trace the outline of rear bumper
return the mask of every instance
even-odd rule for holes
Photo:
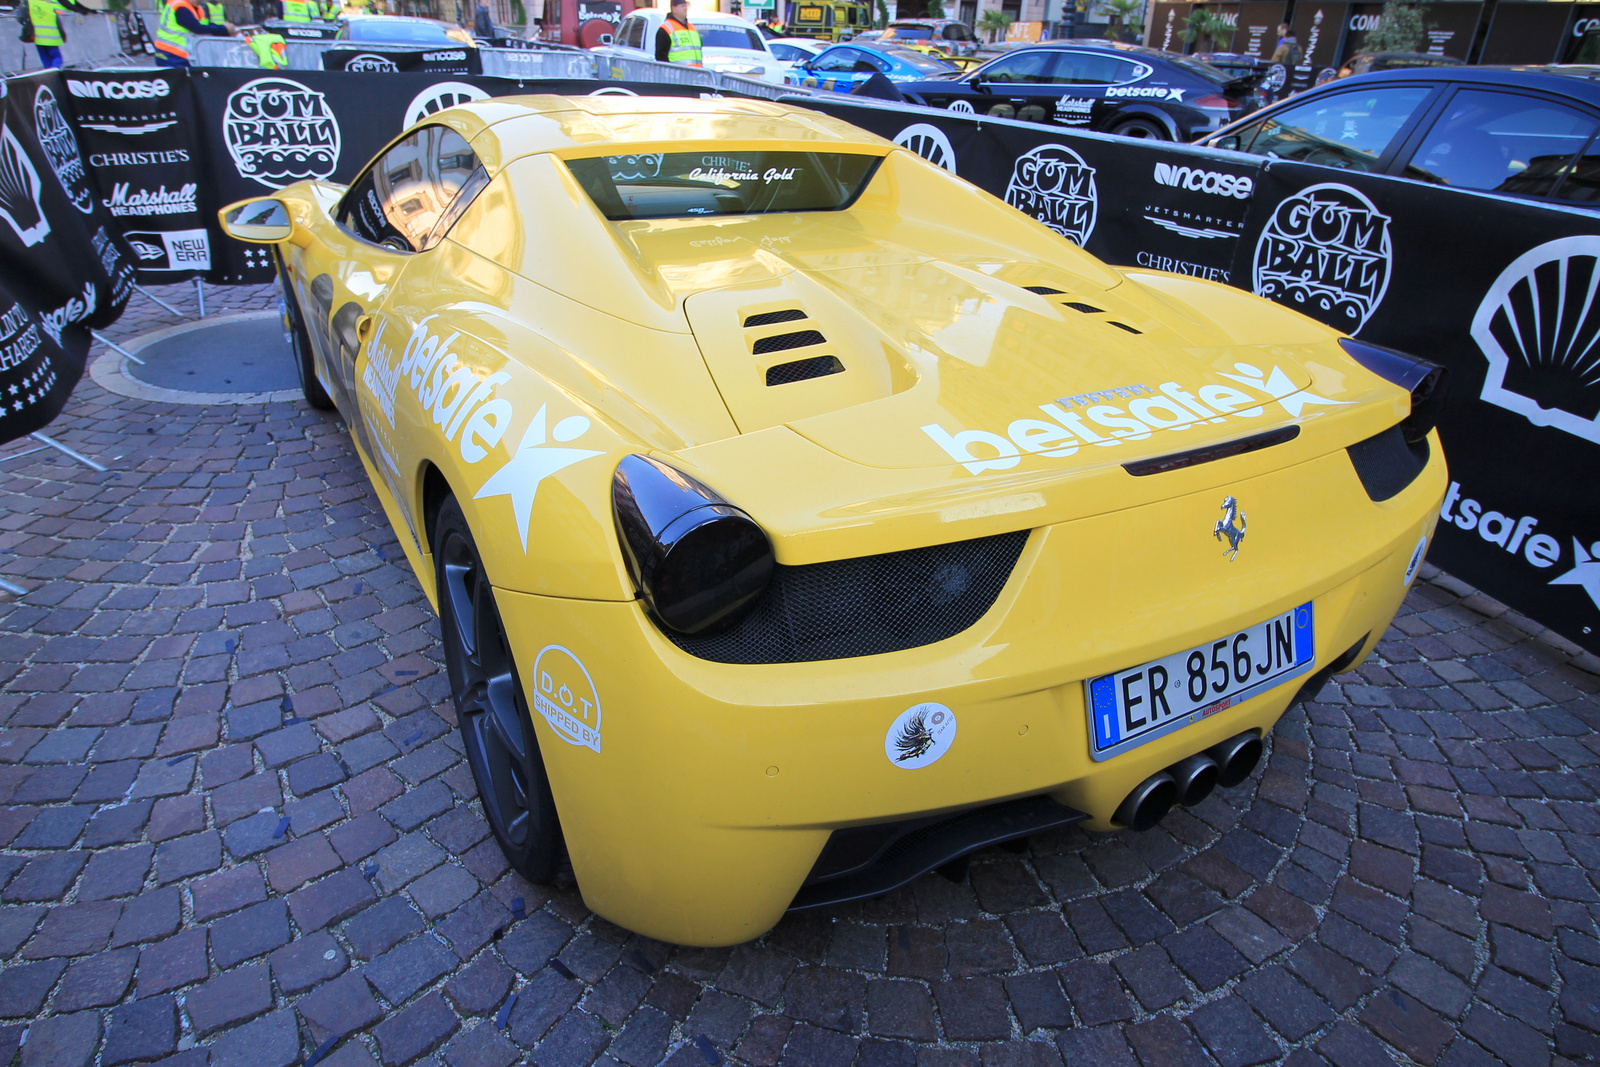
[[[1368,500],[1342,452],[1239,484],[1235,491],[1249,517],[1250,540],[1231,564],[1210,537],[1221,493],[1208,492],[1034,531],[1004,592],[978,624],[937,644],[884,655],[801,664],[738,665],[696,660],[665,639],[635,603],[578,601],[503,592],[498,596],[531,705],[552,712],[560,733],[536,712],[537,730],[580,888],[590,908],[623,926],[670,942],[731,945],[761,935],[791,906],[835,829],[942,816],[1010,800],[1043,797],[1085,814],[1092,829],[1112,829],[1111,815],[1131,788],[1156,771],[1246,730],[1269,731],[1304,682],[1300,678],[1102,763],[1090,759],[1083,681],[1255,623],[1310,599],[1315,603],[1317,664],[1326,665],[1368,634],[1366,653],[1384,632],[1405,594],[1404,574],[1419,537],[1431,534],[1446,479],[1438,448],[1428,467],[1406,491],[1379,505]],[[935,700],[955,712],[958,733],[941,759],[912,771],[886,757],[886,733],[902,711]]]

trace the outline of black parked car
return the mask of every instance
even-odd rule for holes
[[[1333,83],[1292,98],[1206,138],[1204,145],[1353,171],[1383,174],[1450,187],[1587,204],[1600,202],[1600,67],[1551,66],[1511,68],[1439,67],[1379,72]]]
[[[1261,103],[1255,89],[1263,74],[1256,70],[1239,77],[1181,55],[1133,45],[1070,40],[1014,49],[969,73],[901,84],[899,88],[907,97],[934,107],[1082,128],[1141,138],[1189,141],[1213,131],[1255,109]]]

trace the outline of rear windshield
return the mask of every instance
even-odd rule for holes
[[[908,39],[921,40],[931,39],[933,35],[932,29],[928,27],[916,26],[891,26],[895,36]]]
[[[900,61],[904,64],[916,70],[932,73],[943,73],[954,69],[948,64],[919,52],[906,48],[884,47],[877,50]]]
[[[567,160],[567,166],[598,208],[609,220],[619,220],[841,210],[853,203],[876,169],[881,157],[870,155],[776,151],[655,153]]]
[[[1234,75],[1226,72],[1208,63],[1187,57],[1164,53],[1161,58],[1176,67],[1198,78],[1219,86],[1233,79]]]

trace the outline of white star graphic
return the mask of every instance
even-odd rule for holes
[[[1573,541],[1575,560],[1575,565],[1572,569],[1550,581],[1549,585],[1575,585],[1584,588],[1595,604],[1600,609],[1600,560],[1590,555],[1575,537]]]
[[[1222,376],[1269,394],[1280,403],[1289,414],[1298,418],[1306,405],[1345,405],[1351,403],[1322,397],[1305,390],[1297,390],[1293,383],[1280,367],[1274,365],[1271,372],[1263,381],[1263,374],[1257,367],[1243,363],[1236,363],[1235,368],[1240,374],[1222,374]]]
[[[525,432],[514,455],[503,467],[492,475],[474,495],[475,500],[509,495],[518,525],[523,547],[526,553],[531,511],[539,485],[547,477],[583,459],[602,454],[597,451],[569,448],[545,447],[547,405],[542,405]],[[591,424],[585,416],[570,416],[557,423],[552,435],[556,441],[571,441],[587,431]]]

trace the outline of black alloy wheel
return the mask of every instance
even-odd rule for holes
[[[1162,124],[1155,120],[1147,118],[1133,118],[1117,125],[1110,132],[1114,135],[1134,138],[1158,140],[1171,140],[1168,132]]]
[[[274,250],[282,296],[284,325],[290,341],[303,396],[309,406],[319,410],[332,410],[336,405],[316,376],[313,351],[299,306],[280,255]]]
[[[525,696],[491,586],[459,504],[453,496],[443,503],[433,534],[442,641],[451,690],[466,751],[486,818],[511,866],[535,884],[553,883],[567,871],[564,840]]]

